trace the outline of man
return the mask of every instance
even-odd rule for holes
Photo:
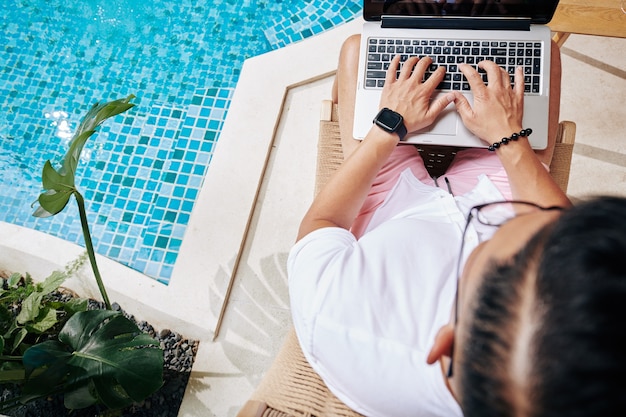
[[[292,315],[304,355],[334,393],[354,410],[369,416],[462,415],[461,406],[467,415],[542,415],[537,369],[540,364],[549,372],[558,367],[556,362],[544,363],[539,356],[546,346],[538,336],[548,322],[549,300],[539,301],[536,289],[549,241],[560,241],[557,232],[568,227],[561,212],[571,205],[545,168],[551,158],[556,130],[560,89],[560,61],[558,50],[553,47],[549,149],[536,153],[531,148],[522,125],[523,77],[519,69],[515,76],[515,88],[511,89],[508,74],[489,61],[478,65],[488,73],[488,88],[475,69],[468,66],[462,68],[475,96],[472,106],[459,94],[452,93],[430,100],[445,71],[440,68],[425,82],[421,81],[431,59],[408,59],[396,80],[395,69],[400,59],[392,61],[379,106],[401,115],[407,132],[427,127],[448,105],[455,105],[465,125],[488,144],[497,144],[492,153],[483,148],[460,152],[446,174],[449,190],[429,177],[414,146],[397,145],[402,131],[390,132],[375,124],[361,143],[351,138],[359,37],[347,39],[341,54],[334,95],[340,104],[340,125],[345,162],[317,197],[302,220],[296,244],[290,253],[288,265]],[[549,281],[566,281],[548,270]],[[509,312],[499,320],[500,309],[490,310],[493,304]],[[577,352],[576,358],[583,362],[585,353]],[[507,198],[519,203],[501,202]]]

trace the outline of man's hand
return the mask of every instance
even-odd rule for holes
[[[431,101],[434,90],[443,79],[445,72],[443,66],[437,69],[428,80],[422,82],[425,73],[433,60],[429,57],[420,58],[412,57],[405,62],[398,77],[396,78],[397,69],[400,62],[399,54],[391,62],[386,77],[379,108],[387,107],[401,114],[404,118],[404,122],[408,132],[419,130],[431,125],[439,114],[444,110],[447,105],[455,99],[455,95],[450,93]]]
[[[504,137],[508,137],[515,132],[519,132],[522,128],[524,89],[523,73],[520,67],[516,68],[514,88],[510,87],[510,78],[508,73],[491,61],[481,61],[478,66],[487,71],[488,86],[484,84],[480,75],[474,68],[466,64],[458,66],[469,82],[473,97],[473,105],[460,93],[455,93],[455,104],[465,126],[477,136],[488,143],[493,143]]]

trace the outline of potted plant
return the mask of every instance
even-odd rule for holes
[[[67,299],[56,299],[50,296],[80,264],[81,260],[62,271],[54,272],[41,283],[34,283],[30,277],[14,274],[5,279],[0,292],[0,383],[18,383],[22,388],[20,396],[0,402],[0,413],[33,400],[55,394],[63,394],[65,406],[69,409],[80,409],[98,403],[110,409],[120,409],[134,402],[141,401],[160,388],[163,383],[163,350],[154,338],[140,330],[135,323],[118,311],[113,310],[100,275],[89,230],[83,197],[75,186],[75,173],[82,150],[86,142],[104,121],[126,111],[135,105],[129,102],[134,96],[130,95],[124,99],[94,104],[82,120],[59,169],[54,169],[50,161],[45,162],[42,173],[43,192],[38,199],[39,206],[32,215],[39,217],[53,216],[62,211],[73,195],[77,204],[87,253],[105,308],[96,310],[87,310],[87,300],[77,298]]]

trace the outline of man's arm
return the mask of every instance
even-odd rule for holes
[[[503,138],[519,132],[524,128],[533,126],[522,126],[524,90],[523,76],[521,68],[517,68],[515,75],[515,87],[511,90],[509,74],[491,61],[482,61],[479,66],[487,71],[489,86],[485,85],[477,71],[467,64],[459,67],[468,80],[473,94],[474,101],[472,106],[461,93],[456,94],[455,103],[466,127],[488,144],[499,142]],[[513,199],[533,202],[545,206],[557,205],[570,206],[570,201],[554,181],[531,147],[527,137],[520,138],[499,147],[496,151],[506,171],[511,188]]]
[[[397,145],[399,138],[395,133],[389,133],[374,125],[369,133],[359,146],[355,149],[316,197],[301,223],[298,235],[298,240],[316,229],[335,226],[349,229],[367,196],[375,177]],[[399,63],[400,57],[396,56],[389,66],[381,98],[380,108],[386,107],[395,111],[403,116],[407,131],[411,132],[429,126],[455,97],[451,93],[431,102],[431,97],[436,87],[442,80],[445,72],[443,68],[436,71],[426,82],[422,82],[425,71],[433,60],[427,57],[419,60],[414,57],[406,61],[397,80],[396,69]]]

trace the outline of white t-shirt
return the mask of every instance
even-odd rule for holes
[[[303,352],[313,368],[336,396],[354,410],[370,417],[417,416],[462,416],[462,411],[446,387],[439,364],[427,366],[426,358],[439,328],[449,321],[456,288],[456,269],[466,212],[475,204],[503,199],[501,195],[486,176],[482,176],[474,190],[462,197],[453,197],[448,192],[419,182],[407,169],[373,217],[365,234],[357,241],[349,231],[339,228],[321,228],[307,235],[292,248],[288,261],[289,286],[293,321]],[[472,228],[465,239],[469,248],[477,245],[477,234]]]

